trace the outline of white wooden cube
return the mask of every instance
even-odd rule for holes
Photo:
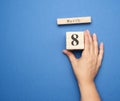
[[[84,32],[66,32],[66,49],[69,50],[79,50],[84,49]]]

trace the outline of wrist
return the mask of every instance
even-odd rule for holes
[[[88,81],[84,81],[78,82],[78,84],[79,88],[85,86],[86,87],[91,85],[95,85],[94,80],[86,80]]]
[[[90,101],[88,100],[93,101],[101,101],[100,98],[100,97],[96,88],[96,86],[94,82],[95,81],[88,81],[86,82],[82,82],[77,85],[79,85],[79,89],[81,96],[81,100],[84,101]]]

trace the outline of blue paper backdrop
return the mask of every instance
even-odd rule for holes
[[[66,56],[62,52],[62,50],[65,49],[65,35],[66,31],[82,31],[88,28],[92,33],[94,32],[98,35],[99,41],[103,41],[105,45],[105,51],[103,63],[99,73],[96,79],[96,84],[101,97],[103,101],[120,101],[120,54],[119,56],[120,48],[120,24],[120,0],[58,0],[0,0],[0,101],[79,101],[80,96],[76,80],[74,75],[69,61]],[[60,17],[77,17],[80,16],[92,16],[92,24],[61,26],[57,26],[56,19]]]

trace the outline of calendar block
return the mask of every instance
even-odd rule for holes
[[[66,49],[69,50],[79,50],[84,49],[84,32],[66,32]]]
[[[88,17],[80,17],[66,18],[58,18],[57,20],[57,24],[60,25],[73,24],[78,24],[87,23],[91,23],[91,16],[86,16]]]

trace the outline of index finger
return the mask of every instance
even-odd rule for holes
[[[89,51],[90,49],[90,44],[89,46],[90,42],[88,32],[88,30],[87,30],[85,31],[84,32],[84,40],[85,40],[84,42],[85,46],[84,45],[85,48],[83,49]]]

